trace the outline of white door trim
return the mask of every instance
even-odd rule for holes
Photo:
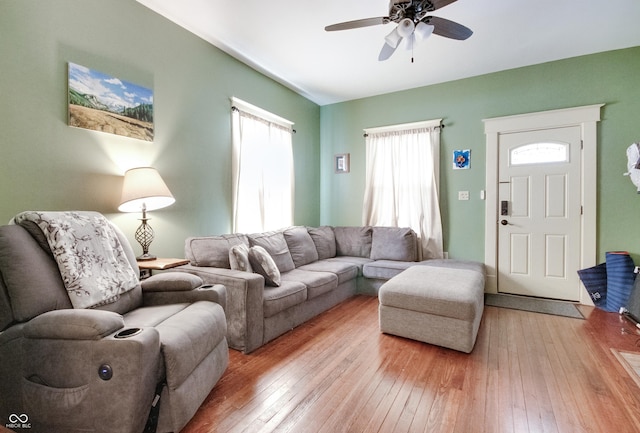
[[[494,118],[484,119],[486,140],[486,195],[485,218],[485,265],[487,274],[486,289],[487,293],[497,293],[497,249],[499,212],[498,193],[498,146],[500,134],[577,125],[581,127],[583,147],[581,162],[581,200],[583,209],[581,229],[581,250],[580,265],[582,269],[596,265],[596,210],[597,178],[596,174],[597,164],[597,122],[601,120],[600,111],[604,104],[594,105]],[[592,304],[587,292],[582,290],[580,302],[584,304]]]

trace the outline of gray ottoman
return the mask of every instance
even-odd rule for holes
[[[412,339],[469,353],[473,350],[484,307],[484,283],[485,277],[483,264],[472,262],[457,262],[452,260],[447,262],[447,266],[413,266],[402,272],[382,285],[379,291],[379,323],[381,332]]]

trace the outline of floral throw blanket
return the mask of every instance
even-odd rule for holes
[[[104,216],[96,212],[40,212],[30,211],[19,214],[15,217],[15,223],[24,226],[31,222],[36,224],[42,231],[56,260],[71,302],[74,308],[89,308],[115,302],[121,294],[133,289],[138,283],[138,279],[125,254],[116,232]]]

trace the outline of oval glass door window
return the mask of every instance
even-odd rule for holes
[[[542,142],[540,143],[533,143],[524,145],[511,149],[510,154],[510,161],[511,165],[518,165],[563,162],[569,162],[569,156],[567,144],[563,143]]]

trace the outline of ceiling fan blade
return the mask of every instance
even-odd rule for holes
[[[390,21],[388,17],[378,17],[372,18],[362,19],[339,23],[331,25],[325,27],[325,31],[334,31],[351,29],[370,26],[378,25],[382,24],[386,24]]]
[[[432,11],[440,9],[448,5],[457,1],[458,0],[430,0],[433,5],[433,9],[429,9],[429,11]]]
[[[397,47],[394,47],[390,45],[385,42],[380,52],[378,59],[380,61],[384,61],[390,58],[396,50],[402,40],[402,37],[396,46]]]
[[[473,31],[466,27],[460,24],[450,20],[433,16],[424,18],[423,22],[433,25],[434,27],[433,33],[445,37],[458,40],[467,40],[473,33]]]

